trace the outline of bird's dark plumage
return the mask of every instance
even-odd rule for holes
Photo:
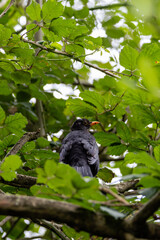
[[[74,122],[74,123],[71,128],[71,132],[65,137],[62,143],[62,146],[60,150],[60,161],[73,167],[83,176],[88,176],[92,177],[96,175],[98,171],[99,167],[99,154],[98,156],[99,151],[94,136],[89,133],[89,128],[93,125],[100,122],[90,122],[89,120],[85,119],[79,119]]]

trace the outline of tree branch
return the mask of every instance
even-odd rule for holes
[[[160,191],[158,191],[147,203],[143,205],[143,206],[134,216],[131,221],[131,225],[134,225],[139,226],[145,223],[147,219],[151,216],[152,216],[152,215],[160,206]]]
[[[116,8],[119,7],[127,7],[131,5],[126,2],[124,3],[122,3],[110,4],[102,6],[98,6],[90,8],[88,9],[92,11],[94,10],[105,9],[112,9],[116,7]]]
[[[37,139],[37,138],[39,135],[39,131],[35,132],[28,132],[24,134],[21,138],[12,148],[6,155],[5,157],[9,157],[7,156],[12,155],[18,154],[17,153],[22,147],[26,142]]]
[[[70,203],[48,199],[25,196],[12,195],[0,194],[0,213],[3,215],[8,215],[34,219],[36,218],[48,220],[52,220],[56,222],[65,223],[79,231],[81,230],[89,232],[94,235],[106,237],[110,237],[120,239],[126,239],[126,233],[133,237],[129,239],[134,239],[134,237],[141,238],[145,238],[155,240],[160,239],[160,226],[155,224],[145,224],[143,228],[136,225],[136,227],[131,224],[128,224],[129,219],[123,220],[125,219],[115,218],[107,213],[97,211],[95,212]],[[159,199],[159,194],[157,198],[156,196],[156,203]],[[152,205],[155,201],[152,201]],[[139,232],[139,227],[141,228]]]
[[[81,62],[81,60],[79,58],[75,57],[72,55],[62,51],[54,50],[50,48],[48,48],[38,43],[31,40],[29,40],[22,38],[22,41],[38,47],[42,49],[43,50],[54,53],[56,54],[65,56],[73,59],[79,62]],[[107,69],[103,69],[97,66],[92,64],[85,61],[84,60],[83,64],[90,67],[98,70],[104,73],[104,74],[108,75],[112,77],[119,78],[118,76],[114,74],[114,71]],[[120,72],[119,74],[121,74]]]
[[[9,195],[5,195],[1,194],[0,197],[0,213],[4,215],[9,215],[35,219],[36,218],[50,220],[57,222],[65,223],[72,227],[76,228],[78,231],[83,230],[89,232],[94,235],[115,237],[119,236],[117,234],[124,235],[121,233],[121,229],[122,221],[119,219],[115,219],[111,216],[104,214],[100,212],[94,212],[80,207],[70,203],[51,200],[40,198],[25,196]],[[114,225],[118,226],[116,232]]]
[[[11,181],[5,181],[1,176],[0,178],[0,182],[11,186],[23,188],[29,188],[34,185],[36,184],[37,178],[35,177],[25,175],[19,174],[17,174],[15,179]]]
[[[8,11],[13,4],[14,4],[15,0],[11,0],[11,1],[4,11],[0,14],[0,18],[2,18]]]

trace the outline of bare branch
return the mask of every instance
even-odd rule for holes
[[[37,224],[46,228],[57,234],[60,238],[60,239],[65,240],[69,240],[69,239],[57,226],[53,223],[46,221],[47,220],[32,219],[33,222],[37,223]]]
[[[126,205],[129,205],[129,203],[123,198],[117,194],[107,187],[106,186],[102,186],[101,188],[100,186],[100,190],[105,193],[107,193],[111,195],[117,199],[117,201],[118,201]]]
[[[65,223],[72,227],[76,228],[78,230],[83,230],[89,232],[94,235],[105,236],[109,236],[116,237],[118,234],[123,235],[122,226],[122,221],[119,219],[115,219],[111,216],[97,211],[96,212],[88,210],[73,204],[65,202],[47,199],[27,196],[9,195],[5,195],[1,194],[0,197],[0,214],[6,215],[19,216],[19,217],[35,219],[36,218],[50,220],[57,222]],[[115,232],[115,224],[117,228]]]
[[[35,177],[25,175],[19,174],[18,173],[15,179],[11,181],[6,181],[2,179],[4,178],[0,177],[0,182],[4,183],[5,184],[17,187],[25,188],[29,188],[34,185],[36,184],[37,178]]]
[[[0,14],[0,18],[2,18],[8,11],[13,4],[14,4],[15,0],[11,0],[11,1],[5,10]]]
[[[110,4],[102,6],[98,6],[90,8],[88,9],[92,11],[94,10],[105,9],[111,9],[119,7],[127,7],[131,5],[126,2],[122,3]]]
[[[131,222],[132,225],[141,226],[139,225],[144,224],[149,217],[153,215],[152,214],[160,207],[160,191],[159,191],[144,205],[143,206],[135,215],[132,219]]]
[[[10,216],[8,216],[4,218],[0,223],[0,227],[1,227],[7,222],[11,219],[13,218]]]
[[[147,224],[146,222],[142,229],[141,225],[137,226],[137,225],[128,224],[129,220],[128,219],[124,220],[106,213],[97,211],[91,211],[70,203],[59,201],[41,198],[26,196],[10,195],[0,194],[0,213],[3,215],[8,215],[34,219],[37,218],[39,219],[52,220],[56,222],[65,223],[70,226],[75,228],[78,231],[82,230],[89,232],[94,235],[106,237],[110,237],[120,239],[127,239],[124,235],[129,234],[131,238],[129,239],[136,239],[133,237],[141,238],[145,238],[155,240],[160,239],[160,226],[155,224]],[[160,203],[159,194],[156,201],[159,201]],[[156,202],[153,200],[152,204]]]

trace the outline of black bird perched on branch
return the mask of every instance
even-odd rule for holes
[[[60,150],[60,161],[73,167],[83,176],[88,176],[92,177],[96,175],[99,169],[99,154],[98,156],[99,151],[94,136],[90,133],[89,132],[89,128],[94,125],[100,123],[96,121],[92,122],[86,119],[77,119],[73,124],[71,128],[71,132],[65,137],[62,143],[62,146]]]

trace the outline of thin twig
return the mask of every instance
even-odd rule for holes
[[[124,95],[126,91],[120,96],[120,101],[113,106],[112,108],[108,109],[107,109],[103,112],[102,113],[98,113],[98,115],[102,115],[108,112],[114,111],[116,108],[121,102]]]
[[[94,10],[105,9],[112,9],[116,7],[125,7],[132,6],[126,2],[125,3],[121,3],[111,4],[106,5],[102,6],[104,5],[100,6],[96,6],[91,8],[88,9],[92,11]]]
[[[126,200],[117,194],[107,187],[105,186],[104,186],[100,187],[100,189],[101,191],[109,194],[116,198],[118,201],[128,206],[129,204]]]
[[[5,223],[12,219],[12,216],[8,216],[4,218],[0,223],[0,227],[1,227],[5,224],[7,224]]]
[[[12,148],[7,154],[5,157],[8,157],[10,155],[15,155],[22,147],[26,142],[37,139],[39,135],[39,131],[35,132],[28,132],[24,134],[21,138]]]
[[[33,222],[37,223],[37,224],[46,228],[57,234],[62,240],[69,240],[69,239],[58,227],[53,224],[55,223],[51,223],[48,221],[40,219],[32,219]]]
[[[0,18],[2,18],[8,11],[13,4],[14,4],[15,0],[11,0],[11,1],[4,11],[0,14]]]

